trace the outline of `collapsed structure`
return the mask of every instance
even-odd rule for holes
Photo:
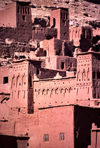
[[[67,8],[60,8],[51,11],[50,23],[50,27],[44,28],[40,26],[34,26],[32,29],[31,12],[29,2],[15,1],[7,5],[5,10],[0,11],[0,39],[1,37],[0,46],[0,146],[4,148],[8,147],[11,148],[33,148],[31,147],[40,148],[66,148],[64,147],[73,148],[79,148],[77,147],[85,148],[89,147],[94,148],[94,145],[99,148],[99,133],[100,121],[100,83],[99,85],[100,77],[100,55],[99,48],[100,50],[99,36],[95,34],[90,26],[80,27],[69,29],[69,13]],[[11,18],[7,16],[11,16]]]

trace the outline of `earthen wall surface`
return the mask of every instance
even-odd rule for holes
[[[5,9],[0,11],[0,27],[11,27],[16,28],[17,26],[17,20],[16,13],[17,9],[16,11],[17,5],[16,7],[16,2],[12,2],[14,3],[11,3],[5,6]]]
[[[64,107],[59,107],[51,108],[40,110],[39,111],[39,121],[40,133],[40,137],[43,137],[40,139],[41,147],[42,148],[49,148],[53,147],[58,148],[58,147],[60,148],[68,146],[69,147],[74,147],[74,127],[73,129],[74,119],[73,115],[74,107],[72,106],[68,106]],[[49,134],[49,141],[44,141],[44,136],[45,134]],[[65,139],[63,140],[60,139],[60,134],[63,133],[64,133]],[[71,143],[70,141],[71,138]]]
[[[70,82],[70,79],[65,79],[59,78],[61,79],[49,80],[50,79],[41,81],[39,80],[35,82],[34,80],[34,99],[35,104],[34,106],[36,111],[37,109],[38,108],[47,107],[52,106],[63,105],[71,103],[73,104],[75,100],[76,93],[75,82],[75,78],[72,78]],[[62,97],[62,101],[61,99]]]

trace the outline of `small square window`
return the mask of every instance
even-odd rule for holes
[[[60,140],[65,140],[65,134],[64,133],[60,133]]]
[[[46,141],[44,142],[49,141],[49,134],[45,134],[44,137],[44,141]]]
[[[3,80],[3,84],[9,83],[8,82],[8,77],[4,77]]]

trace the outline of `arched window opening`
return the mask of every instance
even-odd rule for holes
[[[71,89],[70,87],[68,92],[70,93]]]
[[[65,87],[65,93],[69,92],[68,91],[67,87],[66,89]]]
[[[40,88],[38,91],[38,95],[40,95]]]
[[[61,94],[64,92],[63,87],[60,91]]]
[[[58,94],[59,93],[58,90],[59,92],[58,88],[55,90],[55,94]]]
[[[24,75],[22,77],[22,84],[23,86],[26,85],[26,77],[24,72]]]
[[[46,95],[46,90],[44,89],[43,88],[42,95]]]
[[[54,89],[52,89],[51,92],[51,94],[54,94]]]
[[[17,84],[16,82],[18,88],[19,86],[20,88],[22,81],[21,76],[19,74],[17,78]]]

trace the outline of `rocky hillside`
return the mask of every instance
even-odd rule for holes
[[[41,6],[40,3],[39,4],[38,0],[35,3],[35,0],[33,0],[32,4],[30,5],[33,7],[32,10],[32,18],[34,23],[34,18],[39,17],[37,18],[42,18],[47,20],[47,16],[50,16],[50,12],[55,6],[55,8],[62,7],[69,8],[70,20],[70,27],[73,26],[84,25],[89,24],[95,27],[96,26],[100,26],[100,4],[91,3],[86,1],[80,2],[71,2],[65,1],[61,2],[60,0],[53,1],[53,0],[52,1],[48,1],[48,0],[44,2],[42,0],[41,2]]]
[[[73,1],[75,0],[31,0],[31,4],[32,18],[33,25],[39,24],[39,23],[43,25],[41,26],[48,26],[49,24],[49,18],[51,9],[56,8],[62,7],[67,8],[69,8],[70,20],[70,27],[75,26],[83,25],[85,24],[89,24],[93,26],[94,27],[100,27],[100,4],[97,4],[89,2],[87,1],[92,1],[94,0],[89,0],[85,1],[79,0]],[[11,0],[0,0],[0,9],[3,9],[5,3],[11,2]],[[98,0],[96,0],[97,3]]]

